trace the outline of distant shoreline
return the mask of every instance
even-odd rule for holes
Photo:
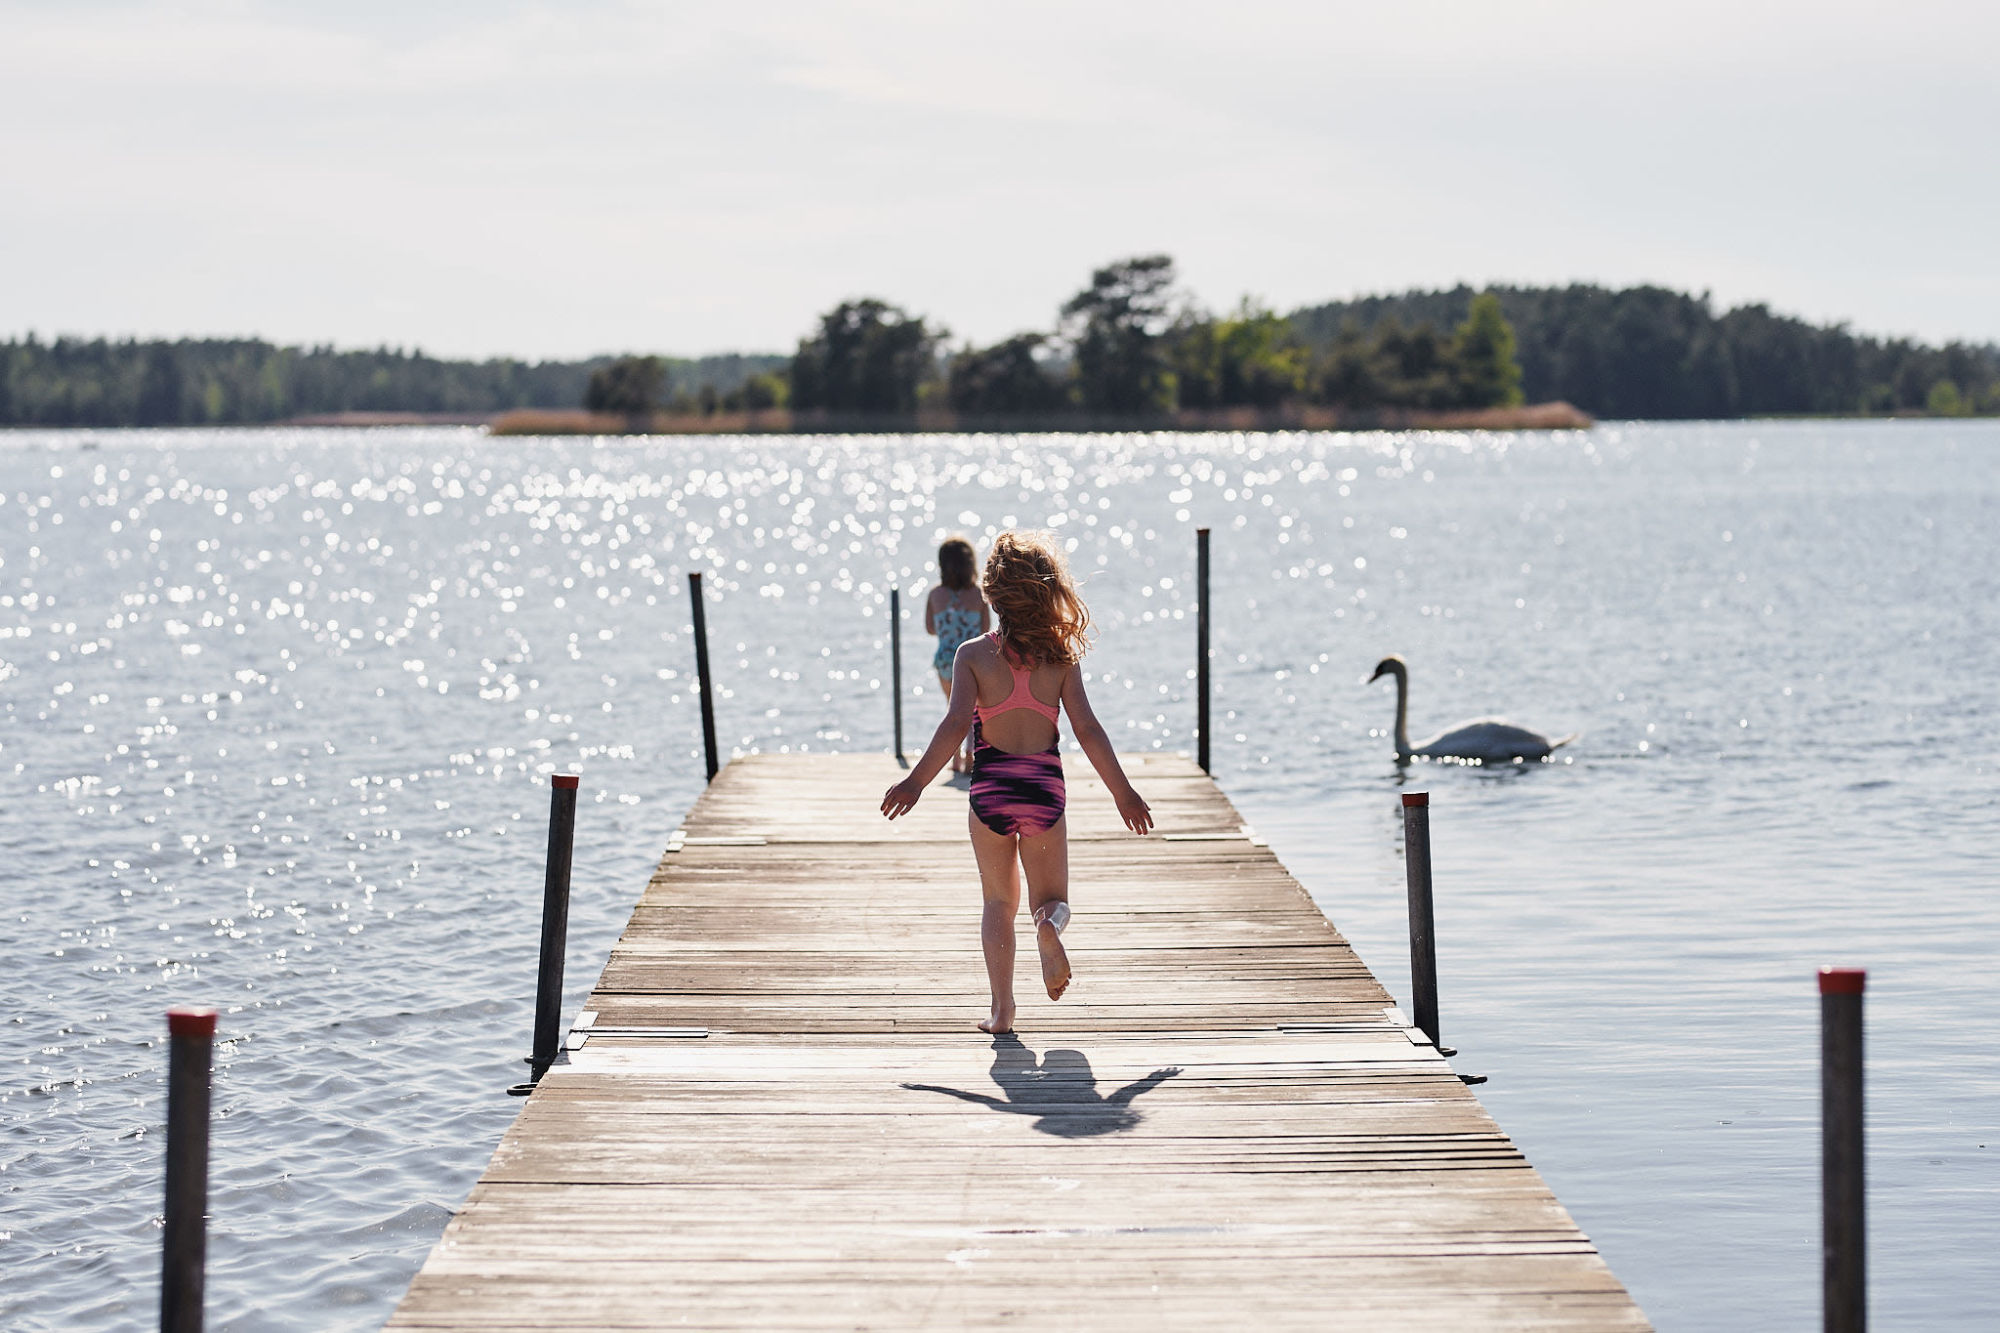
[[[271,424],[290,427],[327,427],[372,428],[397,426],[490,425],[498,418],[493,412],[469,413],[443,413],[380,411],[344,411],[340,412],[296,416]]]
[[[777,408],[696,414],[660,412],[637,418],[578,410],[521,409],[493,417],[489,428],[494,435],[680,435],[765,434],[1068,433],[1416,429],[1504,430],[1569,430],[1590,428],[1596,420],[1565,401],[1509,407],[1430,411],[1410,409],[1357,410],[1305,405],[1279,408],[1185,409],[1160,417],[1109,417],[1080,413],[1014,417],[969,416],[946,411],[921,411],[912,416],[877,416]]]
[[[792,413],[785,409],[688,414],[661,413],[637,427],[624,416],[565,409],[518,409],[501,413],[341,412],[267,420],[161,426],[18,423],[0,424],[0,435],[36,432],[107,432],[177,430],[250,431],[291,428],[348,429],[467,426],[485,428],[495,435],[929,434],[1114,433],[1142,432],[1444,430],[1582,430],[1597,425],[1597,419],[1564,402],[1516,407],[1452,411],[1389,410],[1361,412],[1324,408],[1276,411],[1233,409],[1180,412],[1170,419],[1109,419],[1080,415],[1031,419],[959,418],[949,413],[921,414],[914,419]],[[1915,409],[1873,413],[1777,413],[1715,418],[1614,418],[1620,421],[1671,423],[1701,420],[1737,422],[1851,421],[1855,422],[1974,421],[1997,419],[1994,413],[1943,416]]]

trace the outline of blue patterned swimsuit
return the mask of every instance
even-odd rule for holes
[[[977,636],[982,612],[977,609],[967,610],[953,603],[933,613],[932,618],[938,642],[933,661],[934,668],[939,675],[948,677],[952,672],[956,652],[963,643]]]

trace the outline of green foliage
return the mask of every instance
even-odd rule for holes
[[[1971,405],[1961,393],[1958,385],[1949,379],[1939,379],[1931,386],[1926,398],[1926,411],[1932,416],[1958,416],[1970,414]]]
[[[1884,414],[1894,412],[1896,405],[1895,387],[1886,383],[1876,383],[1868,386],[1861,394],[1855,406],[1862,415]]]
[[[1267,409],[1302,397],[1310,371],[1310,353],[1297,338],[1289,322],[1245,297],[1234,314],[1220,320],[1186,319],[1172,338],[1170,357],[1176,379],[1179,406],[1191,408],[1251,406]]]
[[[723,395],[722,406],[727,410],[764,410],[788,406],[789,398],[789,385],[782,375],[770,371],[751,376],[737,389]]]
[[[881,416],[904,416],[915,414],[923,384],[936,373],[936,349],[945,333],[876,298],[846,301],[822,317],[817,333],[801,340],[791,363],[790,390],[792,407]]]
[[[1426,321],[1411,327],[1389,314],[1365,335],[1353,321],[1340,331],[1319,360],[1313,396],[1319,403],[1352,409],[1406,408],[1440,410],[1510,405],[1520,402],[1517,369],[1510,360],[1511,335],[1503,319],[1460,330],[1447,337]]]
[[[1355,322],[1349,321],[1334,338],[1322,359],[1313,394],[1314,401],[1364,410],[1380,407],[1389,400],[1382,375],[1378,371],[1376,348]]]
[[[1513,360],[1513,334],[1496,301],[1480,301],[1454,336],[1444,336],[1428,321],[1407,328],[1395,318],[1381,320],[1369,335],[1350,325],[1317,361],[1294,322],[1247,298],[1228,316],[1210,317],[1186,305],[1176,291],[1172,260],[1149,255],[1096,269],[1090,285],[1061,307],[1071,351],[1067,385],[1053,374],[1052,337],[1036,333],[1018,335],[992,347],[960,351],[950,366],[949,399],[953,409],[968,416],[1048,415],[1072,404],[1094,415],[1146,420],[1180,409],[1277,408],[1310,400],[1355,409],[1402,408],[1444,409],[1520,402],[1519,369]]]
[[[0,426],[159,426],[245,424],[340,412],[408,412],[477,415],[523,407],[566,408],[583,401],[591,375],[611,359],[530,364],[515,360],[449,361],[395,349],[339,351],[329,347],[281,347],[257,340],[106,341],[64,338],[45,343],[32,337],[0,343]],[[724,355],[693,360],[670,359],[665,362],[676,381],[696,387],[709,383],[725,394],[783,364],[781,357]]]
[[[664,360],[657,356],[624,356],[594,370],[589,378],[582,405],[592,412],[620,413],[634,417],[646,416],[658,409],[664,401],[669,377]],[[713,386],[702,386],[707,393],[713,394]]]
[[[1372,360],[1383,404],[1391,406],[1437,410],[1460,406],[1459,393],[1461,370],[1454,358],[1454,344],[1426,322],[1407,330],[1393,318],[1384,321],[1375,332]]]
[[[1077,392],[1082,406],[1090,412],[1140,417],[1166,414],[1176,405],[1176,382],[1165,337],[1174,321],[1176,275],[1171,257],[1155,254],[1119,261],[1094,271],[1090,285],[1067,301],[1060,311],[1073,340]]]
[[[1920,411],[1938,379],[1951,379],[1965,400],[1982,402],[1989,387],[2000,383],[2000,347],[1955,343],[1941,347],[1858,336],[1843,326],[1816,326],[1751,304],[1716,315],[1707,297],[1644,286],[1620,290],[1577,284],[1561,288],[1494,288],[1491,293],[1514,332],[1523,393],[1529,401],[1566,400],[1600,417],[1688,418],[1783,414]],[[1291,317],[1303,340],[1323,350],[1326,379],[1338,379],[1330,367],[1344,367],[1341,339],[1350,328],[1365,336],[1391,316],[1403,323],[1452,327],[1470,319],[1477,292],[1464,288],[1364,298],[1300,310]]]
[[[1457,366],[1460,402],[1467,407],[1515,406],[1524,401],[1521,385],[1522,371],[1516,359],[1516,338],[1495,295],[1486,291],[1473,299],[1466,320],[1456,330],[1453,349]]]
[[[1061,308],[1059,333],[1025,333],[985,349],[966,348],[940,366],[942,331],[880,300],[852,300],[827,313],[793,356],[603,357],[576,362],[446,361],[416,351],[281,347],[257,340],[112,341],[76,339],[0,341],[0,426],[150,426],[244,424],[351,411],[475,415],[603,402],[607,411],[644,413],[674,386],[673,411],[712,412],[787,406],[884,417],[911,417],[921,404],[944,400],[966,416],[1043,416],[1074,409],[1143,422],[1182,408],[1276,407],[1304,400],[1353,409],[1475,407],[1561,398],[1602,417],[1672,418],[1814,413],[2000,413],[2000,346],[1881,340],[1776,314],[1760,304],[1715,313],[1707,299],[1656,287],[1460,288],[1336,302],[1281,317],[1248,301],[1223,317],[1193,311],[1177,291],[1173,260],[1157,254],[1106,264]],[[661,372],[649,387],[641,367]]]
[[[986,349],[966,348],[953,357],[948,373],[947,400],[954,411],[973,416],[1020,417],[1044,416],[1062,411],[1070,402],[1067,385],[1045,367],[1042,357],[1050,340],[1046,334],[1025,332]]]

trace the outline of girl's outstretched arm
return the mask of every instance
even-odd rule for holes
[[[1095,716],[1086,695],[1080,667],[1073,666],[1066,677],[1060,696],[1062,705],[1069,715],[1072,729],[1078,743],[1112,794],[1123,821],[1133,832],[1144,835],[1154,826],[1148,806],[1127,779],[1106,732]]]
[[[882,812],[892,820],[914,808],[924,790],[961,746],[971,726],[977,699],[977,682],[968,660],[968,651],[976,640],[962,645],[954,659],[952,687],[948,709],[925,752],[904,780],[887,789],[881,807]]]

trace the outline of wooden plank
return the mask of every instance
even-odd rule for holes
[[[1432,1048],[1413,1039],[1385,991],[1206,775],[1178,755],[1125,757],[1169,838],[1132,838],[1088,768],[1069,774],[1074,985],[1060,1005],[1039,997],[1031,934],[1021,932],[1018,1036],[991,1040],[971,1027],[987,1003],[963,785],[940,784],[893,826],[874,807],[903,770],[874,756],[758,756],[730,763],[676,831],[602,972],[567,1056],[539,1085],[388,1325],[406,1329],[1104,1327],[1644,1329],[1644,1317],[1529,1164]]]

